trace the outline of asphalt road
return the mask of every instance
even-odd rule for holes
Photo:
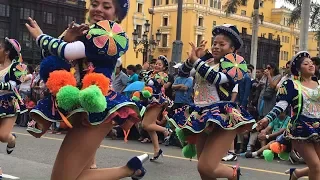
[[[0,163],[5,175],[5,180],[13,179],[32,180],[49,180],[54,160],[64,136],[65,135],[59,135],[47,134],[43,137],[39,139],[34,138],[27,133],[24,128],[16,127],[15,126],[14,131],[18,136],[17,141],[17,145],[14,151],[11,155],[7,155],[5,150],[6,144],[0,144]],[[158,163],[145,162],[145,167],[148,171],[144,179],[147,180],[196,180],[200,179],[196,167],[196,160],[191,161],[182,157],[180,149],[175,147],[167,147],[163,146],[162,148],[166,154]],[[97,163],[98,167],[111,167],[124,165],[131,157],[145,153],[153,154],[152,144],[144,144],[134,141],[130,141],[127,143],[121,140],[115,140],[105,139],[102,144],[97,153]],[[230,164],[234,164],[239,163],[242,168],[242,175],[241,180],[286,180],[290,177],[282,173],[287,169],[293,166],[287,162],[283,162],[275,161],[268,163],[261,159],[248,159],[238,158],[238,162],[227,163]],[[294,165],[297,167],[303,167],[303,165]]]

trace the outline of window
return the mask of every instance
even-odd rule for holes
[[[247,34],[247,28],[242,27],[244,28],[242,28],[242,33],[245,34]]]
[[[65,19],[65,24],[69,24],[73,21],[77,22],[76,21],[76,18],[75,18],[71,16],[67,16],[66,14]]]
[[[20,31],[20,39],[22,42],[22,46],[24,46],[30,48],[32,47],[32,39],[30,33],[26,31]]]
[[[197,47],[199,47],[201,43],[202,39],[203,41],[203,36],[201,35],[197,35]]]
[[[168,47],[168,35],[166,34],[162,34],[162,47]]]
[[[163,17],[163,24],[161,25],[165,26],[168,26],[168,17]]]
[[[162,0],[155,0],[155,5],[158,6],[156,5],[161,5],[162,4]]]
[[[0,39],[3,39],[9,35],[8,30],[9,29],[0,29]]]
[[[165,3],[167,6],[169,4],[169,0],[166,0]]]
[[[137,10],[137,12],[142,13],[143,5],[140,3],[138,3]]]
[[[260,7],[263,7],[264,5],[264,1],[260,1]]]
[[[247,6],[247,0],[241,0],[241,5],[246,6]]]
[[[5,17],[9,17],[10,15],[10,7],[6,5],[2,4],[0,4],[0,16]]]
[[[141,38],[142,36],[142,25],[136,25],[136,29],[138,34],[138,38]]]
[[[28,18],[29,17],[34,18],[34,10],[32,9],[24,8],[20,8],[20,19],[24,19],[27,20]]]
[[[214,7],[214,0],[210,0],[210,4],[209,2],[210,7]]]
[[[242,16],[246,16],[246,11],[245,10],[241,10],[241,14]]]
[[[55,22],[54,21],[54,17],[52,13],[48,12],[43,12],[43,22],[49,24],[54,24]]]
[[[213,29],[216,25],[216,21],[213,21],[213,25],[212,23],[213,27]]]
[[[203,17],[199,17],[198,22],[198,26],[201,26],[202,28],[203,24]]]

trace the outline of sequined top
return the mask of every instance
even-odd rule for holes
[[[199,106],[207,106],[212,104],[215,102],[220,101],[220,97],[219,97],[216,85],[211,83],[208,83],[207,80],[202,77],[197,73],[196,72],[195,80],[195,84],[194,88],[195,94],[194,99],[194,103]],[[219,64],[214,64],[214,62],[212,61],[205,62],[216,71],[220,70],[219,69]]]
[[[320,116],[320,86],[319,86],[315,89],[311,89],[307,87],[303,86],[302,87],[303,103],[304,105],[301,114],[307,117],[314,118],[319,118]]]

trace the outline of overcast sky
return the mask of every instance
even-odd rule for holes
[[[284,0],[276,0],[276,6],[277,8],[281,7],[281,6],[286,4],[285,2],[284,4]],[[320,3],[320,0],[313,0],[311,1],[316,2]],[[288,5],[289,4],[287,4],[287,5]]]

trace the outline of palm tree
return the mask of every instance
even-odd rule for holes
[[[300,37],[303,33],[305,36],[306,40],[300,38],[300,45],[301,43],[300,50],[302,46],[307,45],[308,36],[307,38],[308,33],[305,31],[309,31],[309,27],[316,32],[315,36],[318,42],[318,47],[320,47],[320,26],[319,21],[320,23],[320,4],[319,4],[315,2],[310,2],[310,0],[308,0],[310,4],[309,9],[309,11],[304,8],[308,8],[304,6],[303,7],[303,3],[307,3],[307,1],[305,0],[300,0],[296,1],[292,0],[284,0],[287,2],[295,6],[295,8],[292,12],[290,19],[290,24],[295,24],[299,22],[300,19],[302,23],[302,29]],[[307,48],[308,47],[304,47],[302,50],[306,50]],[[318,54],[320,55],[320,48]],[[309,20],[310,18],[310,27],[309,24]],[[307,24],[305,20],[308,20]],[[310,13],[305,13],[305,12],[309,12]],[[309,17],[308,19],[307,17],[308,15]]]
[[[255,67],[256,67],[257,62],[257,58],[258,40],[259,20],[259,16],[260,0],[254,0],[254,4],[253,7],[254,11],[253,11],[252,30],[252,37],[251,46],[250,63]],[[236,13],[239,6],[241,5],[242,1],[243,0],[228,0],[224,6],[226,14],[232,14]],[[252,73],[255,79],[255,70],[254,68],[254,72]]]

